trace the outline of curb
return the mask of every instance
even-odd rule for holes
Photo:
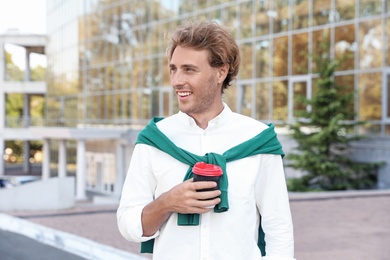
[[[390,196],[390,189],[384,189],[382,190],[359,190],[339,191],[335,191],[313,192],[289,192],[289,200],[292,202],[299,201],[322,200],[335,199],[352,198],[377,197]]]
[[[105,260],[103,259],[118,260],[143,260],[148,258],[137,255],[102,244],[95,242],[91,240],[68,233],[60,231],[37,224],[15,217],[0,213],[0,229],[11,232],[23,235],[33,239],[37,241],[57,248],[79,256],[88,259]]]

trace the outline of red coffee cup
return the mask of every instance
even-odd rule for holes
[[[220,177],[222,176],[223,172],[221,167],[217,165],[204,163],[205,162],[199,162],[194,165],[194,166],[192,170],[193,174],[194,182],[201,181],[213,181],[217,183],[217,186],[213,188],[198,190],[201,191],[208,191],[217,190],[219,189],[220,181]]]

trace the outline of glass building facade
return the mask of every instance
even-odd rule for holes
[[[294,95],[303,94],[310,98],[316,81],[318,64],[313,59],[323,43],[327,43],[331,56],[342,61],[335,74],[336,81],[355,92],[354,105],[350,107],[356,114],[355,120],[367,120],[369,124],[361,128],[359,132],[382,136],[390,136],[390,0],[168,0],[66,0],[47,1],[48,23],[48,43],[46,51],[48,62],[46,106],[47,126],[132,126],[146,123],[152,116],[169,116],[177,111],[176,100],[171,89],[166,56],[166,34],[187,20],[214,20],[233,30],[241,50],[242,62],[238,79],[225,93],[225,101],[235,111],[265,122],[272,122],[277,125],[283,126],[293,122],[297,110],[303,108],[294,101]]]

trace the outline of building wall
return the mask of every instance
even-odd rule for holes
[[[345,85],[355,93],[352,109],[356,114],[355,120],[365,120],[369,123],[357,129],[359,133],[368,134],[374,138],[390,138],[390,0],[330,0],[326,1],[310,0],[295,1],[291,0],[161,0],[108,0],[104,1],[88,0],[82,1],[69,0],[65,1],[48,1],[48,42],[47,51],[48,61],[47,125],[112,127],[125,126],[130,128],[144,124],[153,116],[168,116],[177,111],[177,102],[171,90],[165,50],[166,46],[166,35],[180,24],[188,20],[214,20],[230,28],[238,41],[242,57],[242,63],[238,80],[226,91],[225,100],[232,110],[265,122],[273,122],[278,128],[294,121],[295,113],[302,107],[294,101],[294,95],[303,94],[309,97],[315,89],[319,64],[314,59],[326,41],[331,56],[341,61],[335,76],[337,83]],[[356,146],[357,151],[365,147]]]

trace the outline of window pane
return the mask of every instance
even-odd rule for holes
[[[287,81],[278,81],[273,83],[273,120],[287,120],[288,110],[288,85]]]
[[[354,0],[335,0],[336,8],[335,21],[342,21],[351,20],[355,18],[355,11],[356,1]]]
[[[386,115],[389,119],[390,117],[390,74],[388,74],[387,77],[387,86],[385,86],[387,89],[387,101],[386,99],[387,105],[387,113]]]
[[[307,28],[309,24],[309,1],[299,0],[292,0],[292,21],[293,29],[298,29]]]
[[[274,6],[275,4],[275,11],[276,13],[274,21],[274,32],[284,32],[288,30],[289,20],[289,6],[288,1],[290,0],[282,0],[278,1],[275,1]]]
[[[253,36],[252,28],[253,12],[253,3],[251,0],[250,2],[244,3],[240,5],[240,19],[241,21],[240,26],[241,38],[248,38]]]
[[[292,73],[293,75],[302,74],[306,74],[308,71],[308,57],[309,59],[308,52],[308,35],[307,33],[303,33],[301,34],[293,35],[292,42]]]
[[[237,6],[235,5],[230,7],[229,7],[225,9],[224,18],[225,18],[223,24],[224,24],[229,28],[237,28],[237,24],[240,22],[237,19]]]
[[[313,53],[313,65],[312,63],[313,68],[313,72],[318,72],[321,65],[322,64],[317,64],[317,59],[323,55],[325,53],[329,55],[330,51],[330,42],[329,29],[327,29],[323,30],[313,31],[312,37],[313,37],[312,43]]]
[[[384,41],[385,46],[387,59],[386,64],[388,66],[390,66],[390,18],[387,18],[385,21],[385,27],[386,25],[385,34],[385,43]],[[388,7],[388,12],[390,12],[390,0],[389,0]]]
[[[256,77],[258,78],[269,77],[270,59],[269,46],[269,42],[268,40],[264,40],[256,43]]]
[[[227,104],[231,109],[231,110],[236,112],[237,110],[237,87],[235,84],[231,86],[226,90],[224,92],[224,97],[225,101]]]
[[[382,103],[381,96],[382,98],[381,77],[381,73],[363,73],[365,74],[360,74],[359,79],[359,119],[364,120],[381,120]]]
[[[274,76],[283,76],[287,75],[288,71],[288,38],[289,37],[286,36],[277,38],[274,39],[273,70]]]
[[[382,12],[382,1],[374,0],[360,0],[360,17],[366,17],[381,14]]]
[[[302,117],[301,113],[306,111],[306,105],[301,101],[304,100],[307,96],[307,83],[305,82],[294,82],[293,85],[294,98],[293,103],[293,117]]]
[[[265,0],[261,1],[254,1],[256,6],[256,17],[255,15],[256,22],[256,35],[259,36],[264,35],[269,33],[270,16],[274,15],[275,13],[274,11],[270,11],[269,12],[270,8],[269,0]]]
[[[385,135],[390,135],[390,125],[386,125],[385,128]]]
[[[270,84],[268,83],[259,83],[257,84],[256,85],[256,119],[259,120],[270,120],[270,114],[269,116],[270,108],[270,103],[269,105],[270,99]]]
[[[253,67],[252,56],[252,43],[241,44],[241,52],[240,50],[241,58],[240,77],[240,79],[248,79],[252,78]]]
[[[360,68],[368,68],[381,67],[382,63],[382,50],[383,46],[382,37],[382,29],[381,20],[374,20],[372,21],[364,22],[360,24],[359,31],[359,40],[360,38],[359,47],[359,58],[360,56],[359,65]]]
[[[313,6],[314,4],[313,11],[313,25],[320,25],[327,24],[332,18],[330,17],[332,13],[331,12],[331,1],[329,0],[313,0]]]
[[[164,92],[163,95],[163,115],[164,117],[168,117],[170,114],[170,108],[171,104],[170,99],[170,93],[168,92]]]
[[[244,85],[240,87],[241,94],[240,107],[241,111],[240,113],[247,116],[252,116],[252,86],[250,85]]]
[[[352,23],[351,25],[347,25],[345,26],[335,28],[335,54],[336,60],[340,61],[340,65],[336,68],[338,71],[347,70],[351,70],[355,68],[354,63],[357,44],[355,40],[355,27]]]

